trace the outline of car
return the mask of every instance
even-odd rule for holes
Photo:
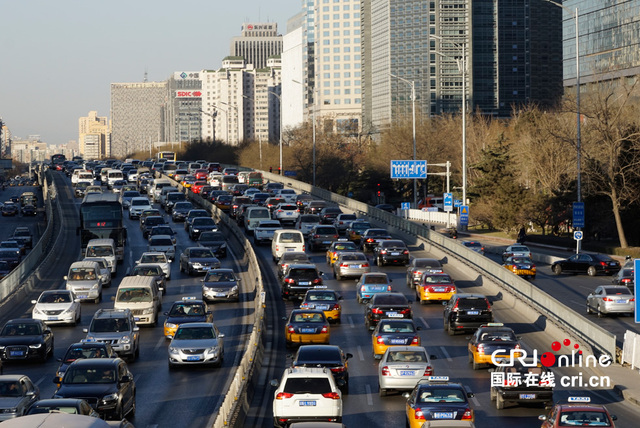
[[[36,216],[37,214],[37,209],[34,205],[30,204],[25,205],[21,207],[21,212],[23,216]]]
[[[188,189],[197,181],[195,175],[186,175],[180,183],[183,187],[183,188]]]
[[[215,269],[212,269],[207,272],[202,280],[202,299],[208,302],[221,300],[234,301],[238,302],[239,300],[241,279],[236,275],[233,269],[225,268],[219,268]]]
[[[117,354],[113,349],[109,343],[101,342],[78,342],[70,345],[62,358],[57,359],[60,363],[55,376],[62,377],[71,363],[79,359],[88,358],[117,358]]]
[[[484,245],[477,241],[465,240],[464,240],[460,242],[460,243],[471,250],[476,252],[482,255],[484,255],[485,248]]]
[[[553,374],[551,370],[539,361],[532,358],[515,358],[512,365],[503,365],[490,369],[493,378],[498,380],[492,382],[490,389],[490,400],[494,402],[498,410],[505,408],[507,404],[525,404],[538,403],[550,408],[553,404],[553,386],[549,380],[552,379]],[[529,379],[529,382],[515,381],[518,379]]]
[[[246,189],[241,196],[242,196],[250,198],[250,200],[253,199],[253,196],[258,193],[263,193],[260,188],[254,187],[250,187]],[[270,195],[265,193],[268,196],[266,197],[270,197]]]
[[[278,205],[282,203],[286,203],[286,199],[277,197],[270,196],[263,202],[262,206],[263,206],[267,207],[270,211],[272,214]],[[252,199],[247,203],[253,203]]]
[[[149,216],[144,219],[144,224],[140,226],[142,231],[144,239],[148,239],[151,229],[156,226],[163,225],[167,224],[165,220],[164,216],[161,215],[157,216]]]
[[[71,398],[69,399],[48,399],[36,401],[29,409],[25,415],[30,415],[46,413],[58,413],[88,416],[98,418],[100,414],[92,408],[86,400],[82,399]]]
[[[477,370],[488,365],[493,365],[492,358],[510,358],[510,352],[514,357],[518,357],[523,354],[517,350],[521,349],[520,342],[512,328],[504,326],[502,323],[488,323],[479,327],[471,337],[468,342],[468,359],[474,370]],[[498,350],[503,350],[505,352],[493,354]]]
[[[493,322],[493,313],[491,305],[486,296],[480,294],[464,293],[457,293],[445,305],[443,313],[443,318],[444,330],[450,335],[454,335],[458,332],[474,331],[482,325]]]
[[[292,189],[280,189],[274,193],[274,196],[277,197],[285,199],[286,203],[289,203],[296,204],[297,193]]]
[[[224,360],[224,334],[220,332],[214,323],[194,322],[195,323],[179,324],[168,348],[168,364],[170,369],[177,366],[198,365],[211,365],[217,367],[221,367]]]
[[[590,397],[572,396],[568,398],[568,403],[558,403],[553,406],[547,415],[541,415],[537,418],[542,422],[541,428],[554,428],[568,426],[591,426],[615,428],[616,415],[610,413],[604,405],[590,404]]]
[[[305,208],[305,213],[308,214],[314,214],[319,215],[322,209],[323,209],[328,206],[329,206],[329,203],[323,200],[313,200],[308,202]]]
[[[265,183],[263,190],[268,193],[274,196],[277,191],[284,188],[284,184],[277,182],[268,182],[270,183]]]
[[[125,180],[116,180],[110,185],[110,189],[111,189],[113,193],[118,193],[118,194],[122,192],[123,188],[127,183],[127,181]]]
[[[295,298],[302,298],[306,294],[307,290],[323,285],[322,272],[318,271],[315,264],[309,263],[311,264],[290,264],[284,274],[283,273],[281,295],[284,300]]]
[[[82,261],[94,262],[98,263],[100,275],[103,287],[110,287],[112,279],[111,269],[109,263],[107,259],[103,257],[85,257]]]
[[[189,211],[195,208],[192,203],[188,201],[181,201],[175,203],[172,210],[171,214],[173,222],[184,221]]]
[[[158,235],[166,235],[170,236],[172,241],[173,245],[175,245],[177,241],[177,233],[172,229],[170,225],[166,224],[157,226],[153,226],[149,232],[148,240],[151,240],[151,237]]]
[[[475,417],[474,412],[470,406],[469,399],[474,397],[473,393],[467,391],[462,384],[455,382],[450,382],[447,376],[431,376],[426,379],[420,380],[409,395],[405,406],[406,410],[406,426],[410,428],[421,428],[424,422],[428,420],[457,420],[474,421]]]
[[[333,273],[336,280],[341,280],[345,278],[352,277],[358,278],[364,274],[371,271],[371,266],[365,254],[359,251],[357,252],[340,252],[336,261],[333,265]]]
[[[140,197],[140,193],[136,190],[127,190],[129,191],[125,191],[121,192],[120,199],[123,209],[127,210],[130,208],[131,204],[131,200],[135,197]]]
[[[508,270],[521,277],[526,278],[535,279],[537,271],[535,263],[529,257],[519,256],[511,256],[504,261],[503,266]]]
[[[601,273],[612,275],[617,273],[621,268],[620,262],[607,255],[599,254],[592,254],[580,253],[572,256],[567,259],[556,261],[552,263],[551,268],[552,272],[557,275],[564,273],[586,273],[590,276],[595,276]]]
[[[349,383],[348,360],[354,356],[350,353],[344,353],[342,349],[335,345],[301,345],[298,349],[293,358],[291,367],[295,368],[300,367],[317,367],[328,368],[333,375],[342,393],[347,395],[349,391]]]
[[[0,375],[0,422],[19,417],[25,415],[31,405],[39,400],[40,396],[39,388],[34,384],[28,376],[17,374],[10,374],[6,375]]]
[[[294,228],[302,232],[304,236],[308,236],[312,229],[316,226],[320,224],[320,219],[318,215],[314,214],[302,214],[297,218]]]
[[[190,223],[188,231],[189,236],[193,241],[197,240],[200,234],[206,231],[215,231],[219,229],[215,221],[210,217],[197,217],[192,219]]]
[[[612,278],[612,283],[618,285],[626,285],[629,289],[634,290],[634,280],[635,276],[633,267],[629,268],[630,267],[624,267]]]
[[[339,240],[332,243],[327,250],[326,255],[326,263],[332,266],[337,259],[340,252],[359,252],[360,250],[354,243],[349,241]]]
[[[189,276],[198,273],[202,274],[212,269],[220,268],[220,260],[216,258],[212,250],[204,247],[187,247],[182,252],[179,259],[179,268],[180,272],[186,272]]]
[[[252,204],[252,203],[251,199],[247,196],[234,196],[231,201],[231,206],[228,215],[233,218],[236,218],[239,209],[241,205],[246,204]]]
[[[14,269],[20,264],[21,258],[19,253],[16,253],[16,251],[11,249],[4,249],[0,248],[0,261],[6,262],[10,270]]]
[[[396,345],[387,348],[381,357],[378,366],[378,390],[379,396],[384,397],[392,390],[397,391],[410,391],[414,389],[416,385],[420,380],[428,378],[434,374],[434,369],[431,360],[436,356],[430,356],[424,347],[420,346],[408,346]]]
[[[54,349],[54,335],[52,331],[42,320],[25,318],[8,320],[0,332],[0,361],[21,362],[27,360],[36,360],[42,362],[46,362],[47,358],[53,355]]]
[[[285,329],[285,335],[286,345],[290,347],[303,344],[329,344],[330,336],[330,325],[322,310],[313,310],[300,308],[292,310],[286,322]]]
[[[603,285],[598,287],[586,297],[586,310],[588,314],[596,313],[599,318],[613,314],[625,314],[633,317],[635,309],[635,298],[630,289],[626,286],[620,285]]]
[[[457,292],[457,289],[452,278],[447,274],[443,272],[437,272],[425,271],[422,276],[421,281],[416,287],[416,300],[421,304],[434,301],[449,301],[453,295]]]
[[[135,414],[136,406],[136,387],[134,378],[124,361],[120,358],[93,358],[74,361],[68,368],[63,377],[54,379],[54,382],[60,385],[54,393],[53,399],[82,398],[87,400],[98,413],[105,419],[122,420],[126,415]]]
[[[272,214],[272,218],[281,222],[282,223],[295,223],[300,214],[297,205],[294,203],[281,203],[273,210]]]
[[[236,211],[235,219],[237,224],[241,227],[245,227],[244,219],[245,213],[250,207],[255,207],[259,206],[251,202],[247,203],[244,203],[240,205]],[[269,218],[265,218],[265,220],[267,219]]]
[[[379,242],[376,246],[373,247],[373,257],[374,263],[378,266],[383,266],[387,264],[393,264],[408,265],[410,257],[409,250],[405,243],[401,240],[394,239],[390,239]]]
[[[532,258],[532,254],[530,249],[526,246],[519,244],[513,244],[515,245],[508,246],[503,253],[502,258],[503,262],[505,261],[510,257],[514,256],[518,256]]]
[[[300,210],[301,213],[304,213],[307,205],[310,201],[315,200],[315,198],[311,195],[307,193],[301,193],[296,196],[296,200],[295,202],[298,206]]]
[[[164,324],[164,337],[172,340],[179,325],[196,322],[201,323],[213,323],[213,313],[209,311],[204,300],[200,300],[193,296],[182,297],[182,300],[176,301],[172,304],[170,310],[164,313],[166,317]]]
[[[148,209],[143,209],[139,217],[139,222],[140,230],[143,230],[144,225],[147,217],[151,217],[162,216],[162,215],[159,209],[154,208],[150,208]]]
[[[201,233],[196,242],[201,246],[211,249],[214,253],[216,257],[221,258],[227,257],[227,241],[225,236],[222,232],[218,231],[207,231]]]
[[[378,204],[374,207],[381,210],[387,212],[394,214],[396,210],[396,209],[393,205],[389,204]]]
[[[259,192],[251,194],[251,202],[258,205],[259,206],[264,206],[267,200],[271,197],[269,193]],[[277,198],[275,199],[279,199],[281,198]],[[284,201],[284,199],[281,200]],[[250,190],[252,189],[247,189]]]
[[[327,368],[315,367],[298,367],[296,368],[289,368],[285,370],[280,380],[275,379],[270,382],[275,389],[272,410],[274,427],[283,428],[288,427],[297,422],[329,422],[342,423],[342,394],[331,370]]]
[[[214,204],[220,210],[228,213],[231,209],[233,195],[224,194],[216,197]]]
[[[297,251],[292,251],[290,252],[284,252],[278,261],[276,271],[277,269],[278,278],[281,280],[291,264],[310,264],[311,262],[310,258],[305,252]]]
[[[347,239],[359,245],[360,243],[361,235],[368,229],[373,227],[369,222],[362,219],[357,219],[352,221],[345,231],[345,236],[346,234]]]
[[[0,242],[0,249],[9,249],[14,251],[20,256],[24,254],[25,254],[26,250],[25,246],[21,243],[15,240],[6,240]]]
[[[191,186],[191,190],[194,194],[198,194],[201,195],[202,193],[202,189],[209,184],[207,183],[209,182],[199,179],[197,175],[196,176],[197,181]]]
[[[333,225],[335,220],[339,214],[343,214],[342,210],[336,206],[327,206],[323,208],[318,214],[320,218],[322,224],[329,224]]]
[[[313,227],[310,231],[308,235],[308,243],[310,251],[316,251],[326,249],[331,246],[331,244],[339,239],[339,235],[337,229],[332,225],[319,224]]]
[[[76,299],[72,291],[59,289],[61,290],[51,290],[43,291],[37,299],[30,302],[34,305],[32,312],[32,318],[44,321],[47,325],[61,323],[75,325],[81,321],[81,306],[78,299]]]
[[[409,288],[415,288],[415,286],[421,282],[423,274],[427,271],[433,272],[434,273],[443,272],[442,264],[439,260],[431,258],[411,258],[406,270],[406,283]]]
[[[392,280],[388,278],[387,274],[382,272],[368,272],[370,273],[365,273],[361,276],[356,285],[356,294],[358,303],[368,302],[375,294],[391,292],[392,288],[391,284]]]
[[[365,307],[365,325],[369,330],[373,331],[375,327],[381,319],[391,318],[396,319],[412,319],[413,315],[411,307],[411,303],[402,293],[396,292],[389,292],[387,293],[380,293],[373,295]]]
[[[76,299],[83,301],[92,301],[98,304],[102,298],[103,285],[102,280],[101,267],[99,263],[92,261],[80,261],[72,263],[69,269],[68,274],[63,277],[65,281],[65,289],[73,292]]]
[[[390,235],[386,229],[376,228],[371,228],[364,231],[361,236],[360,241],[360,247],[362,251],[372,251],[377,244],[384,240],[392,239],[391,235]]]
[[[381,319],[377,324],[371,336],[373,355],[374,359],[381,359],[383,355],[389,347],[396,346],[421,346],[421,340],[418,331],[422,329],[414,324],[413,319]]]
[[[171,280],[171,270],[170,261],[165,253],[161,252],[144,252],[141,256],[135,263],[136,265],[141,264],[155,264],[160,265],[165,275],[166,280]]]
[[[8,275],[12,270],[12,269],[7,261],[1,260],[0,261],[0,279],[2,279]]]
[[[205,217],[210,217],[210,215],[208,211],[204,209],[193,209],[189,211],[188,211],[186,216],[184,219],[184,225],[185,231],[189,230],[190,225],[194,218]]]
[[[230,190],[233,196],[240,196],[244,195],[244,192],[249,188],[248,184],[240,183],[233,185]]]
[[[19,209],[18,205],[12,202],[8,201],[6,202],[5,202],[1,209],[2,216],[15,216],[19,213]]]
[[[343,298],[337,291],[324,288],[315,288],[307,291],[300,305],[300,308],[322,310],[329,322],[341,323],[341,319],[342,307],[340,302]]]
[[[231,167],[227,167],[222,170],[222,174],[225,175],[238,176],[236,175],[240,172],[239,171],[237,168]]]
[[[148,263],[139,263],[133,267],[131,271],[128,276],[149,276],[154,278],[158,291],[162,293],[162,295],[166,294],[166,281],[165,274],[160,264]]]
[[[170,262],[175,259],[176,246],[173,239],[171,235],[163,235],[160,234],[152,236],[150,234],[148,238],[148,243],[147,252],[161,252],[166,254],[167,258]]]
[[[139,326],[136,325],[133,314],[130,309],[104,309],[100,308],[95,312],[89,327],[82,330],[86,335],[85,340],[91,342],[101,342],[110,344],[115,352],[122,358],[126,358],[133,362],[139,356],[140,348]]]
[[[278,220],[260,220],[254,230],[254,241],[255,245],[259,245],[263,243],[269,243],[272,241],[275,230],[283,229],[282,223]]]

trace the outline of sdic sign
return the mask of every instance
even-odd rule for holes
[[[202,92],[200,91],[175,91],[175,97],[178,98],[198,98],[202,96]]]

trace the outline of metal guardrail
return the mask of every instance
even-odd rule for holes
[[[515,275],[489,259],[461,245],[457,241],[432,231],[427,227],[404,219],[361,202],[356,201],[323,189],[315,188],[309,184],[263,171],[263,175],[267,180],[281,182],[295,190],[308,193],[319,198],[333,202],[359,214],[365,215],[371,219],[388,225],[393,228],[434,245],[449,254],[456,257],[459,261],[472,265],[474,269],[483,272],[497,282],[500,287],[520,298],[535,310],[566,330],[572,332],[585,343],[590,345],[599,352],[605,353],[615,358],[616,354],[616,336],[590,321],[525,280]]]

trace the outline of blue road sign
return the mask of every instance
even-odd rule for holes
[[[390,167],[390,178],[395,179],[423,179],[427,178],[427,160],[391,160]]]
[[[296,176],[297,174],[297,172],[292,170],[285,170],[284,172],[284,176]]]
[[[445,212],[449,212],[453,211],[453,197],[452,193],[444,193],[443,198],[443,202],[444,210]]]
[[[469,219],[469,206],[460,206],[460,225],[468,225]]]
[[[462,200],[454,200],[454,207],[457,208],[461,207],[462,205]]]
[[[401,205],[401,210],[409,210],[410,208],[411,203],[409,202],[402,202]]]
[[[640,259],[634,259],[634,278],[635,296],[637,296],[640,291],[638,273],[640,270]],[[640,299],[636,298],[635,301],[635,323],[640,323]]]
[[[579,241],[583,239],[583,235],[584,236],[582,231],[574,231],[574,240],[575,240]]]
[[[585,208],[583,202],[573,202],[573,228],[585,228]]]

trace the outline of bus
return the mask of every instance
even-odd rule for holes
[[[176,153],[174,152],[166,151],[162,151],[157,153],[157,157],[158,161],[171,161],[175,162],[176,160]]]
[[[57,170],[62,170],[63,165],[66,160],[66,156],[63,154],[55,154],[51,156],[51,168]]]
[[[96,194],[92,193],[85,196],[80,207],[80,223],[79,232],[81,239],[82,254],[84,254],[89,241],[93,239],[113,239],[116,245],[116,257],[118,261],[124,260],[124,249],[126,242],[127,233],[123,221],[123,210],[118,195],[111,193]]]

